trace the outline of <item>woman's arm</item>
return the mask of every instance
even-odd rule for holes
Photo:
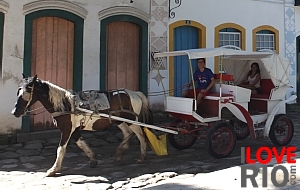
[[[256,77],[252,84],[243,85],[243,87],[248,87],[252,88],[260,81],[261,77],[259,73],[256,75]]]
[[[260,81],[261,77],[259,73],[256,75],[255,81],[254,79],[253,83],[249,86],[253,87]]]

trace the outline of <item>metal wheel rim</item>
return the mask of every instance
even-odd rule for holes
[[[233,146],[234,142],[234,136],[231,129],[225,126],[223,126],[214,131],[214,132],[211,138],[211,144],[213,151],[219,154],[226,154],[230,151]],[[221,151],[219,151],[217,150],[223,147],[225,147],[225,150]],[[226,132],[226,134],[225,135],[222,133]],[[227,140],[225,139],[226,137],[227,135]],[[229,134],[229,138],[228,140],[228,136]],[[222,145],[226,144],[225,145],[225,146]],[[217,134],[215,133],[218,132]],[[221,136],[222,134],[222,138]],[[221,141],[221,145],[220,143]]]
[[[292,125],[290,120],[287,118],[281,118],[277,120],[275,124],[274,129],[275,136],[278,141],[282,143],[284,143],[290,138],[292,134],[291,125]]]

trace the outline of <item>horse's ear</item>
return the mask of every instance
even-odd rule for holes
[[[25,73],[22,73],[23,77],[23,79],[28,78],[23,74]]]
[[[35,82],[37,78],[37,75],[35,75],[33,79],[33,82]]]

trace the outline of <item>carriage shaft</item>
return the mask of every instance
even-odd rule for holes
[[[141,126],[142,126],[153,129],[165,132],[174,134],[178,134],[178,132],[173,130],[163,128],[152,125],[147,124],[140,122],[127,119],[115,116],[111,116],[107,114],[101,113],[96,113],[101,117],[110,118],[116,120],[125,122],[138,125]],[[93,111],[81,108],[75,108],[78,109],[80,111],[87,112],[85,113],[95,114]]]

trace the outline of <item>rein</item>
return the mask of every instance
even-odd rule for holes
[[[169,94],[169,93],[179,91],[177,90],[181,90],[185,88],[185,86],[182,86],[175,89],[172,89],[164,91],[159,91],[148,93],[148,96],[157,96]]]
[[[38,115],[43,113],[47,111],[52,108],[54,107],[48,108],[50,109],[46,109],[43,111],[38,113],[32,114],[30,114],[31,112],[38,110],[42,108],[44,108],[44,106],[42,106],[33,110],[29,110],[31,111],[27,110],[26,112],[26,116],[28,112],[29,114],[28,115]]]

